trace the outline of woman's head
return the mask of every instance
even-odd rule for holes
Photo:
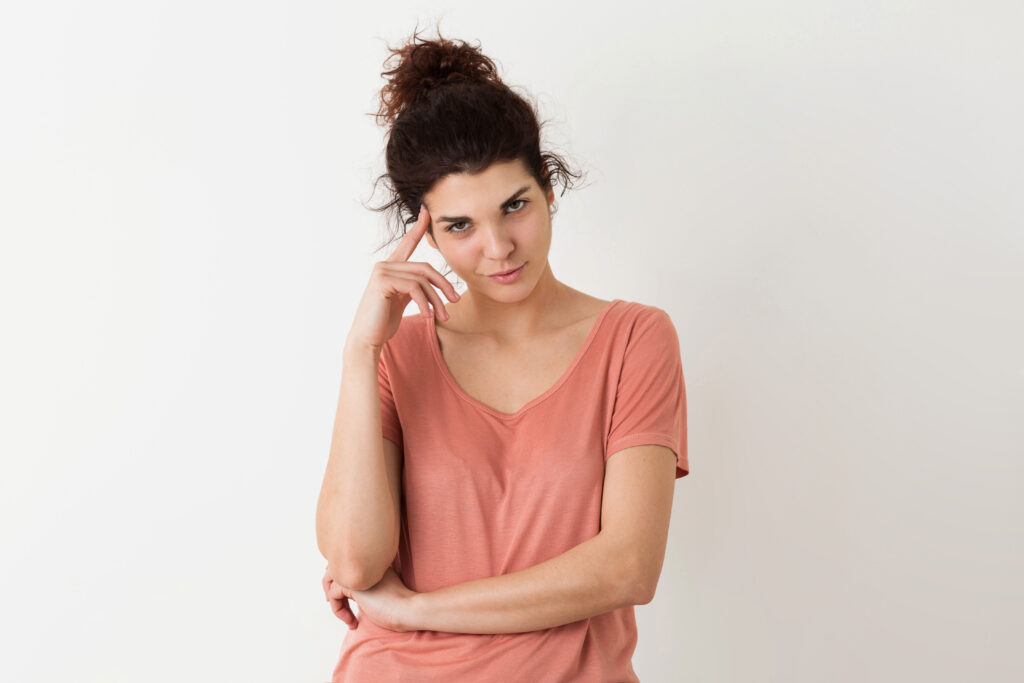
[[[493,61],[464,41],[444,39],[422,40],[415,31],[410,41],[398,48],[389,48],[390,56],[385,60],[387,83],[382,90],[377,122],[389,126],[386,153],[387,173],[379,178],[390,184],[391,201],[375,209],[397,213],[399,229],[388,240],[399,238],[418,216],[420,204],[426,204],[432,219],[427,240],[442,253],[460,277],[489,274],[522,264],[520,258],[530,258],[515,251],[515,235],[499,230],[499,224],[511,230],[530,217],[530,227],[539,227],[542,213],[549,231],[555,184],[563,185],[563,193],[580,174],[572,172],[558,155],[541,150],[541,125],[531,104],[501,81]],[[478,244],[473,262],[452,263],[467,252],[469,241],[487,237],[488,244]],[[522,187],[527,185],[528,202],[506,201]],[[530,235],[532,257],[537,258],[538,235]],[[440,222],[441,216],[469,218],[462,222]],[[521,229],[516,234],[526,239]]]
[[[553,190],[544,191],[521,159],[497,161],[478,173],[452,173],[438,180],[423,197],[423,202],[430,214],[431,232],[426,235],[430,244],[441,251],[448,265],[471,289],[493,300],[509,302],[520,300],[533,291],[542,279],[549,285],[553,280],[547,260],[551,242],[551,213],[549,208],[554,199]],[[518,269],[514,280],[496,279],[491,276]]]

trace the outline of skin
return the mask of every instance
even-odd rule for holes
[[[452,174],[441,179],[425,194],[419,220],[399,245],[403,253],[410,254],[423,236],[468,288],[456,301],[445,303],[437,295],[430,297],[438,335],[452,373],[467,392],[503,412],[512,413],[554,383],[578,352],[594,319],[609,302],[584,294],[555,279],[548,260],[552,237],[551,204],[554,200],[554,190],[544,191],[520,160],[494,163],[479,174]],[[354,590],[337,582],[326,572],[323,579],[325,596],[335,614],[354,630],[359,624],[347,601],[358,602],[360,615],[383,627],[398,631],[408,630],[413,592],[390,567],[380,582],[368,590]],[[499,283],[487,276],[526,264],[515,283]],[[453,223],[440,220],[444,217],[466,217],[470,219]],[[506,201],[523,186],[529,188],[512,202]],[[529,376],[524,378],[523,368],[540,368]]]
[[[390,566],[381,581],[368,590],[354,590],[334,581],[327,573],[322,580],[326,598],[336,616],[343,621],[353,630],[358,628],[359,620],[365,616],[379,626],[395,631],[411,630],[406,626],[411,621],[408,616],[412,603],[412,599],[417,593],[406,586],[394,570]],[[359,618],[355,616],[348,604],[348,599],[354,600],[359,606]]]

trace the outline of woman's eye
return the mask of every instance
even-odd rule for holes
[[[529,201],[525,199],[518,199],[510,202],[505,206],[510,207],[514,205],[522,205],[510,212],[514,213],[522,210]],[[458,223],[453,223],[445,228],[446,232],[460,233],[468,231],[468,228],[460,229],[455,229],[456,226],[465,225],[463,221]]]

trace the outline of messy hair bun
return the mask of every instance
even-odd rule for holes
[[[478,50],[479,46],[473,47],[458,39],[416,42],[417,33],[411,42],[398,48],[389,48],[390,54],[385,61],[385,66],[397,58],[398,63],[393,68],[382,73],[389,81],[381,90],[381,104],[377,114],[377,124],[391,127],[401,112],[423,98],[427,91],[445,83],[464,82],[489,83],[499,87],[504,87],[494,62]]]
[[[416,30],[408,42],[397,48],[390,48],[382,76],[388,79],[380,94],[380,106],[375,116],[378,124],[387,128],[386,159],[387,172],[376,179],[387,184],[391,200],[372,210],[386,212],[394,218],[395,229],[380,249],[405,234],[408,227],[416,222],[422,198],[438,180],[452,173],[479,173],[495,162],[521,160],[545,193],[557,183],[562,185],[562,195],[583,174],[572,171],[558,154],[540,151],[541,129],[534,106],[502,81],[494,62],[480,51],[479,46],[438,36],[432,40],[420,39]]]

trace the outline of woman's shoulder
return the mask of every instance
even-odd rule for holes
[[[620,319],[627,321],[632,324],[641,323],[654,323],[667,321],[671,323],[671,318],[666,310],[656,305],[631,300],[615,299],[614,302],[618,303],[620,312]]]
[[[623,352],[645,353],[664,348],[677,348],[679,336],[675,324],[668,312],[660,306],[637,301],[616,299],[617,313],[609,323],[607,333],[618,339]]]
[[[667,315],[664,310],[656,306],[637,301],[617,298],[609,299],[604,299],[577,291],[578,300],[575,306],[577,313],[574,317],[580,319],[608,313],[616,313],[619,319],[633,320],[650,316]]]

